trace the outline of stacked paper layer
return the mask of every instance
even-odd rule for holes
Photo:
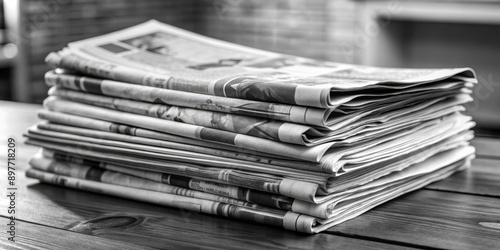
[[[55,69],[46,74],[46,83],[52,87],[39,115],[43,121],[28,129],[27,143],[40,146],[43,150],[31,160],[27,176],[54,184],[233,218],[242,219],[309,233],[316,233],[356,216],[384,202],[448,176],[469,166],[475,150],[469,144],[474,124],[470,117],[462,114],[464,104],[472,100],[470,95],[476,80],[472,69],[389,69],[318,61],[263,51],[211,39],[150,20],[143,24],[103,36],[72,43],[61,51],[50,54],[45,61]]]

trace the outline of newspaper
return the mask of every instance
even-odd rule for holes
[[[471,158],[474,152],[474,147],[460,147],[437,154],[424,161],[370,182],[353,188],[330,195],[320,203],[307,202],[269,193],[218,183],[162,173],[133,169],[96,161],[81,162],[85,165],[73,163],[67,158],[52,152],[46,152],[44,154],[64,161],[57,161],[41,156],[34,157],[30,162],[31,166],[36,169],[79,178],[83,178],[113,184],[133,187],[211,200],[224,202],[242,206],[259,207],[258,204],[309,215],[325,219],[329,218],[334,215],[333,211],[337,206],[341,206],[351,200],[370,194],[374,194],[388,188],[405,185],[427,174],[439,174],[439,171],[445,171],[446,166],[459,162],[466,158]],[[238,200],[220,198],[220,196],[233,198]],[[245,202],[248,201],[256,204]],[[205,194],[200,192],[210,193]]]
[[[129,187],[93,181],[54,174],[33,169],[28,169],[25,174],[29,177],[38,179],[43,182],[97,193],[110,195],[146,202],[198,212],[261,223],[269,225],[283,227],[286,229],[308,233],[313,233],[311,229],[314,223],[314,218],[310,216],[298,214],[281,210],[276,210],[273,212],[268,212],[269,209],[257,209],[226,203],[167,193]],[[300,219],[301,228],[296,228],[295,224]]]
[[[233,44],[202,36],[152,20],[148,22],[116,32],[105,35],[71,43],[63,51],[49,54],[46,59],[47,63],[54,66],[78,71],[90,75],[125,82],[187,92],[234,98],[264,101],[272,103],[285,103],[294,105],[321,108],[333,108],[347,102],[369,96],[367,92],[360,93],[360,90],[382,90],[387,97],[406,89],[438,81],[457,80],[475,83],[474,73],[470,68],[454,69],[399,69],[381,68],[326,62],[269,52]]]
[[[324,171],[327,169],[321,167],[321,163],[313,163],[301,161],[293,161],[284,159],[280,159],[241,152],[237,152],[214,148],[204,147],[196,145],[188,145],[180,143],[161,140],[157,137],[153,136],[149,138],[133,135],[127,135],[79,128],[63,125],[41,122],[36,127],[28,130],[30,134],[43,135],[54,139],[57,138],[71,140],[78,140],[102,144],[126,147],[130,147],[134,149],[138,149],[139,145],[147,145],[165,149],[169,149],[168,154],[187,157],[183,160],[189,163],[197,163],[206,164],[207,160],[218,166],[232,166],[231,164],[252,168],[252,165],[267,168],[277,168],[277,166],[287,167],[293,169],[300,169],[315,172],[326,172],[336,176],[336,173]],[[461,140],[466,141],[472,139],[472,132],[463,132],[458,134],[455,138],[462,138],[456,141],[451,138],[446,139],[436,144],[427,147],[425,151],[437,152],[441,149],[447,149],[449,144],[453,146],[459,144]],[[393,165],[385,161],[383,165],[377,164],[367,167],[374,171],[369,175],[375,178],[384,172],[383,168],[388,168]],[[343,182],[351,183],[352,182],[356,183],[344,174],[342,178],[336,178],[334,187],[343,187]],[[404,153],[404,159],[408,160],[418,156],[422,153],[420,153],[409,156]],[[112,141],[132,143],[132,144],[123,144],[109,143],[108,140]],[[151,150],[164,153],[168,151],[153,149]],[[71,135],[76,135],[82,137],[76,137]],[[176,160],[182,160],[177,157]],[[96,138],[100,140],[92,139]]]
[[[391,134],[363,144],[329,150],[321,157],[317,163],[276,158],[277,157],[262,156],[257,152],[239,155],[222,149],[215,149],[200,148],[188,146],[180,147],[175,144],[155,141],[138,134],[130,134],[126,137],[101,133],[78,130],[75,135],[71,136],[52,131],[47,137],[69,140],[85,142],[94,143],[104,143],[112,147],[126,147],[132,149],[142,149],[148,152],[162,152],[164,157],[173,153],[177,158],[170,159],[207,164],[211,165],[213,160],[218,157],[193,157],[194,152],[224,157],[221,164],[229,164],[251,168],[255,167],[265,169],[277,169],[281,166],[319,172],[333,173],[340,175],[353,170],[381,163],[423,149],[452,136],[458,134],[471,128],[474,124],[469,117],[457,114],[453,114],[446,117],[427,122],[408,130]],[[177,150],[192,149],[192,153],[186,154]],[[230,160],[227,158],[240,159],[246,161],[245,163]],[[106,139],[117,140],[121,142],[106,143]],[[150,147],[139,146],[133,142],[150,145]],[[69,132],[75,129],[62,128]],[[148,138],[160,138],[153,135]],[[97,141],[90,138],[102,139]],[[33,130],[34,133],[42,133]],[[252,164],[252,162],[263,164]],[[46,130],[47,126],[42,125]]]
[[[444,97],[463,93],[470,93],[470,89],[465,87],[464,83],[460,82],[447,83],[442,90],[438,87],[421,92],[413,93],[409,96],[401,93],[393,100],[399,100],[398,102],[392,101],[392,98],[382,98],[391,102],[383,101],[378,101],[368,106],[347,114],[341,114],[331,109],[321,109],[272,103],[265,103],[231,98],[217,97],[206,95],[148,87],[101,79],[91,78],[65,74],[56,74],[48,71],[45,78],[48,85],[61,87],[84,92],[154,103],[158,103],[204,110],[264,118],[316,126],[323,130],[335,131],[354,121],[369,115],[394,110],[404,106],[410,106],[413,110],[421,108],[421,105],[413,108],[409,105]]]
[[[101,148],[93,150],[86,149],[86,146],[79,144],[78,146],[40,140],[40,139],[31,138],[25,143],[38,146],[58,152],[66,153],[66,157],[78,159],[76,163],[81,159],[99,161],[110,164],[131,168],[165,173],[189,177],[243,187],[282,195],[294,198],[308,201],[312,201],[317,191],[319,184],[315,182],[326,182],[327,175],[311,174],[302,172],[290,171],[286,177],[278,173],[285,174],[285,171],[272,170],[263,172],[241,169],[230,169],[183,162],[154,158],[150,156],[137,155],[138,151],[130,150],[127,155],[119,152],[107,152]]]
[[[165,104],[207,110],[273,119],[278,120],[327,127],[325,117],[328,117],[331,110],[289,105],[285,104],[261,102],[214,96],[164,89],[160,89],[152,87],[135,85],[126,83],[100,79],[80,77],[69,75],[58,75],[48,72],[44,78],[48,86],[57,86],[82,91],[148,102]]]
[[[317,162],[324,153],[333,143],[327,143],[309,147],[278,142],[236,133],[225,131],[172,121],[106,109],[56,98],[50,97],[44,101],[44,106],[50,110],[114,122],[145,128],[165,133],[177,135],[190,138],[228,145],[288,157],[294,159],[299,159],[307,161]]]
[[[471,128],[474,124],[469,117],[458,114],[453,114],[437,119],[424,122],[413,128],[389,134],[347,147],[332,148],[332,143],[326,143],[311,147],[306,147],[284,143],[238,134],[197,126],[185,124],[154,118],[100,108],[68,101],[49,98],[45,103],[46,107],[55,111],[62,112],[131,125],[168,133],[175,134],[195,139],[202,139],[222,143],[230,144],[238,147],[311,162],[320,162],[323,168],[327,169],[331,172],[347,171],[362,164],[373,164],[399,154],[427,146],[433,143],[463,130]],[[349,163],[356,166],[349,167]]]
[[[198,198],[228,203],[237,205],[263,209],[267,207],[271,207],[291,211],[292,203],[294,199],[284,196],[241,187],[187,177],[156,172],[139,170],[121,167],[116,165],[93,161],[86,161],[81,164],[74,163],[65,158],[56,160],[44,156],[40,154],[34,157],[30,160],[30,164],[34,169],[77,178],[86,179],[112,184],[132,187]],[[45,152],[45,155],[50,154],[53,156],[58,157],[54,152],[50,153]]]
[[[246,151],[233,147],[218,148],[216,144],[201,144],[202,141],[192,140],[185,138],[173,136],[166,134],[140,128],[123,125],[82,117],[66,114],[47,111],[39,111],[40,119],[45,119],[52,122],[69,125],[69,126],[42,123],[37,126],[42,129],[94,138],[105,139],[149,145],[179,150],[179,154],[186,155],[181,152],[184,151],[200,153],[193,157],[192,154],[187,154],[195,160],[201,158],[206,158],[201,154],[207,154],[225,157],[225,161],[229,161],[228,158],[237,159],[253,162],[259,162],[271,165],[271,167],[275,165],[307,170],[312,171],[319,171],[329,173],[334,173],[332,162],[328,161],[329,157],[324,157],[317,163],[306,162],[280,158],[253,151]],[[79,129],[75,127],[87,128],[85,129]],[[437,138],[442,137],[440,134]]]
[[[282,167],[305,170],[313,172],[322,172],[321,164],[302,161],[296,161],[245,153],[185,144],[141,137],[139,136],[127,135],[83,129],[51,123],[42,122],[28,129],[29,134],[27,136],[31,138],[36,138],[36,135],[43,136],[39,138],[49,137],[60,142],[70,140],[93,143],[112,146],[146,150],[152,152],[157,152],[169,155],[181,156],[183,161],[194,163],[201,163],[216,162],[217,166],[225,166],[230,167],[236,165],[248,168],[255,166],[265,169],[269,168],[274,169],[279,169]],[[142,147],[146,145],[150,147]]]
[[[321,163],[316,163],[293,161],[245,154],[228,151],[167,142],[161,140],[147,139],[140,137],[95,131],[48,123],[40,123],[35,127],[28,129],[28,137],[33,138],[41,138],[59,143],[63,143],[88,142],[86,145],[97,144],[120,148],[127,148],[145,151],[151,153],[162,153],[164,159],[168,155],[172,155],[169,159],[201,164],[228,167],[240,166],[241,168],[252,169],[277,169],[281,169],[285,171],[289,168],[306,170],[316,172],[324,172]],[[426,147],[433,147],[435,144],[430,144]],[[401,155],[405,155],[413,151],[409,151]],[[337,174],[334,172],[328,172],[326,173]],[[335,164],[335,162],[329,162],[329,164]],[[442,138],[446,140],[447,136]],[[386,165],[388,161],[384,161]]]
[[[446,177],[457,171],[461,170],[470,166],[470,157],[465,160],[453,163],[439,170],[430,173],[424,169],[420,169],[421,178],[415,178],[400,185],[394,185],[380,190],[374,194],[372,193],[342,202],[333,209],[329,218],[323,219],[303,214],[268,208],[264,209],[240,206],[232,204],[166,193],[111,184],[59,175],[33,169],[27,170],[26,176],[38,179],[43,182],[94,192],[111,195],[178,208],[194,211],[239,219],[243,219],[280,227],[291,230],[307,233],[317,233],[347,220],[355,217],[386,201]]]
[[[317,226],[312,229],[314,233],[320,232],[327,229],[332,226],[339,224],[347,220],[354,218],[367,211],[402,194],[416,190],[438,180],[446,178],[457,171],[460,171],[469,167],[470,167],[470,158],[460,163],[453,164],[444,171],[437,171],[427,175],[423,178],[414,180],[406,185],[391,187],[387,189],[384,189],[374,194],[369,194],[363,197],[351,200],[346,203],[338,205],[336,211],[332,212],[332,215],[329,219],[317,220]]]
[[[190,177],[195,177],[228,184],[242,186],[263,191],[276,193],[314,203],[321,203],[328,199],[330,194],[346,190],[369,182],[395,171],[400,171],[409,166],[419,163],[436,154],[459,147],[464,147],[468,145],[467,141],[471,139],[471,134],[468,130],[415,152],[408,154],[403,154],[392,161],[384,161],[380,164],[375,164],[362,171],[358,169],[340,176],[283,168],[279,169],[274,166],[262,166],[250,164],[228,164],[225,160],[206,160],[191,156],[185,158],[165,153],[153,153],[154,150],[146,151],[121,148],[116,146],[110,147],[89,143],[78,142],[77,138],[69,140],[59,139],[57,135],[51,134],[44,135],[30,129],[27,143],[58,151],[59,158],[51,154],[47,156],[58,159],[76,159],[74,163],[82,163],[85,159],[110,164],[117,164],[124,167],[153,171]],[[292,185],[303,186],[300,188],[282,190],[285,186],[277,184],[286,179]],[[237,181],[245,176],[244,183]],[[205,165],[210,166],[209,171]],[[176,160],[181,162],[170,162]]]
[[[292,211],[306,214],[325,219],[333,219],[338,213],[347,208],[352,209],[354,201],[361,197],[368,197],[372,199],[387,190],[402,188],[415,184],[415,182],[427,182],[431,178],[427,175],[432,175],[436,178],[445,178],[450,169],[446,167],[457,163],[470,162],[474,157],[474,147],[466,146],[468,147],[459,147],[433,156],[420,163],[412,165],[400,171],[395,171],[390,174],[374,180],[368,183],[351,188],[346,190],[333,193],[325,197],[321,197],[321,202],[313,203],[300,200],[294,200],[292,207]]]
[[[136,101],[128,99],[116,98],[53,87],[49,91],[49,95],[60,97],[64,99],[125,112],[148,116],[206,127],[273,140],[289,143],[308,146],[334,141],[336,145],[342,146],[373,138],[391,131],[406,129],[410,126],[415,126],[418,122],[437,118],[452,112],[464,110],[460,105],[472,100],[471,96],[466,94],[446,96],[420,102],[405,108],[399,108],[387,111],[389,105],[361,114],[349,115],[354,118],[339,123],[345,128],[352,128],[348,130],[340,128],[334,131],[326,131],[303,125],[266,119],[218,112]],[[390,105],[394,107],[402,107],[408,104],[406,100]],[[381,126],[369,126],[382,120],[386,121]],[[364,119],[362,122],[355,123],[355,119]],[[375,113],[371,118],[368,113]],[[358,125],[349,125],[345,122]]]
[[[293,173],[305,175],[312,175],[317,177],[326,176],[329,174],[318,172],[314,172],[298,169],[293,169],[287,166],[283,166],[238,160],[234,160],[218,156],[214,156],[189,152],[161,147],[144,145],[140,145],[128,142],[123,142],[97,138],[90,138],[51,131],[41,130],[37,128],[29,128],[27,136],[28,138],[61,144],[73,145],[77,147],[85,147],[92,150],[101,149],[110,152],[127,152],[134,155],[140,155],[174,161],[178,161],[182,162],[200,164],[216,167],[229,168],[281,175],[293,172]]]
[[[33,139],[30,139],[25,142],[31,145],[36,145],[56,152],[70,159],[76,159],[74,163],[80,163],[84,160],[92,160],[132,168],[171,174],[211,181],[232,185],[273,193],[304,200],[312,201],[314,196],[317,192],[318,184],[313,182],[325,181],[327,175],[313,174],[293,171],[288,174],[289,177],[280,176],[277,171],[259,172],[242,169],[231,169],[216,167],[208,167],[203,165],[165,160],[144,156],[138,156],[132,153],[126,154],[118,154],[115,152],[107,152],[103,150],[95,151],[87,149],[83,147],[78,148],[71,145],[60,144]]]
[[[473,133],[470,131],[464,131],[425,148],[416,151],[410,154],[404,154],[396,158],[392,161],[387,162],[383,162],[345,173],[329,179],[327,185],[328,189],[328,193],[334,193],[339,191],[343,191],[358,185],[363,185],[394,171],[400,171],[407,166],[419,163],[428,158],[436,154],[459,147],[469,146],[469,142],[473,137]],[[321,199],[317,197],[319,202]]]
[[[128,147],[137,149],[137,145],[148,145],[162,148],[173,149],[168,151],[168,154],[183,156],[187,158],[169,158],[190,163],[209,164],[215,166],[226,166],[230,167],[234,165],[244,166],[248,169],[252,169],[253,166],[258,166],[265,171],[270,168],[277,168],[280,166],[289,168],[288,173],[293,172],[293,169],[300,169],[312,172],[325,172],[319,163],[302,162],[263,157],[256,155],[248,155],[234,152],[167,142],[160,140],[139,137],[77,128],[61,125],[46,123],[39,123],[36,128],[29,129],[28,137],[33,138],[32,134],[49,137],[54,141],[61,142],[55,139],[78,140],[105,145],[111,145],[125,147],[129,144],[117,144],[106,140],[132,143]],[[397,157],[392,161],[385,161],[381,163],[365,167],[365,169],[340,174],[329,172],[334,179],[328,178],[328,186],[333,187],[328,189],[332,191],[345,189],[351,186],[360,185],[384,175],[389,171],[397,171],[401,170],[401,166],[408,166],[439,152],[463,145],[468,145],[468,141],[474,137],[472,131],[463,131],[442,140],[436,143],[416,151],[409,154],[403,154]],[[153,148],[152,151],[163,152],[165,158],[167,154],[164,151]],[[79,135],[84,137],[75,137],[70,135]],[[92,138],[101,139],[96,140]]]
[[[51,111],[43,109],[38,111],[38,118],[55,123],[51,126],[65,124],[73,127],[69,130],[73,132],[75,128],[86,128],[92,131],[104,131],[142,138],[154,139],[173,144],[182,149],[200,150],[200,147],[223,152],[229,151],[237,153],[241,153],[250,157],[255,155],[255,151],[251,151],[241,148],[233,147],[222,144],[213,143],[205,141],[163,133],[131,126],[94,119]],[[266,157],[272,156],[263,152],[259,152],[259,155]],[[275,155],[272,155],[274,157],[279,157]]]
[[[304,125],[263,118],[226,113],[190,108],[136,101],[128,99],[116,98],[91,94],[59,88],[50,88],[49,95],[63,98],[69,100],[131,113],[150,116],[163,119],[170,120],[223,130],[241,134],[290,143],[302,145],[308,144],[302,137],[304,135],[313,136],[325,136],[325,133],[321,132],[314,128]]]
[[[160,177],[162,181],[157,182],[114,171],[92,166],[72,163],[61,163],[49,158],[46,158],[41,155],[37,155],[30,160],[30,167],[38,170],[76,178],[85,179],[106,183],[166,193],[179,195],[201,199],[227,203],[245,207],[257,208],[264,210],[269,207],[261,206],[255,202],[282,209],[290,210],[291,206],[291,199],[280,195],[262,195],[263,192],[247,189],[211,182],[172,175],[163,175]],[[273,209],[268,210],[273,212]]]

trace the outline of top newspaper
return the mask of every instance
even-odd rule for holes
[[[453,69],[400,69],[382,68],[327,62],[269,52],[213,39],[152,20],[143,24],[98,37],[71,43],[62,51],[50,54],[47,58],[47,62],[57,67],[77,70],[90,75],[126,82],[188,92],[233,98],[255,100],[272,103],[280,103],[325,109],[334,109],[346,103],[360,100],[357,104],[362,104],[366,98],[385,98],[410,91],[416,87],[429,83],[450,80],[460,80],[468,82],[475,82],[473,71],[469,68]],[[241,106],[248,105],[240,101]]]

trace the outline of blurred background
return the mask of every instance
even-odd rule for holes
[[[471,67],[475,69],[480,82],[474,93],[475,102],[467,106],[480,128],[489,129],[500,128],[500,44],[500,2],[484,0],[417,0],[413,1],[399,0],[280,0],[272,1],[250,0],[109,0],[0,0],[0,100],[40,103],[46,97],[48,88],[44,84],[43,75],[49,69],[44,63],[44,58],[49,52],[61,49],[69,42],[108,33],[153,19],[212,37],[257,48],[318,59],[340,62],[392,67]]]

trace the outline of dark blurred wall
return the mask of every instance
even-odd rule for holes
[[[197,31],[208,36],[240,44],[272,51],[320,59],[344,62],[352,62],[356,60],[357,53],[353,47],[355,20],[355,2],[348,0],[280,0],[272,1],[250,0],[205,0],[204,6],[200,6],[200,21],[197,26]]]
[[[127,0],[109,0],[105,1],[95,0],[24,0],[22,8],[24,12],[23,21],[25,25],[25,31],[28,37],[25,49],[28,59],[26,72],[29,76],[28,80],[32,87],[29,91],[31,96],[30,101],[40,103],[46,97],[48,88],[44,85],[43,74],[49,69],[44,62],[44,58],[49,52],[61,49],[69,42],[104,34],[131,26],[148,20],[154,19],[190,30],[194,30],[195,14],[195,5],[193,0],[149,0],[145,1]]]

